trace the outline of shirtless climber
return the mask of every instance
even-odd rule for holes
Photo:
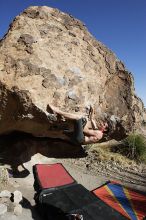
[[[58,108],[54,106],[49,104],[47,108],[52,110],[54,114],[61,116],[62,116],[66,119],[69,119],[74,121],[74,132],[73,130],[71,137],[70,135],[70,140],[75,144],[88,144],[95,143],[102,139],[103,137],[104,132],[106,132],[108,128],[108,124],[106,123],[101,123],[98,129],[95,121],[93,118],[93,116],[94,112],[92,107],[90,107],[89,115],[88,118],[83,116],[84,115],[78,115],[71,113],[69,113],[62,111]]]

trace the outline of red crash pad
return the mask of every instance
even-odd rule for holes
[[[74,183],[76,182],[73,178],[64,167],[62,164],[58,163],[54,164],[38,164],[33,167],[34,171],[34,175],[37,183],[39,184],[39,188],[42,189],[46,189],[54,187],[58,187]]]

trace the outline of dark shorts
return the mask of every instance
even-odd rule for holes
[[[85,118],[80,118],[79,120],[75,120],[74,123],[74,130],[71,136],[69,137],[71,137],[71,141],[75,144],[83,144],[85,140],[85,136],[84,135],[83,130],[87,122],[87,119]]]

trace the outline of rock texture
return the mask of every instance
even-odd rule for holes
[[[17,190],[12,193],[11,192],[7,190],[4,190],[0,192],[0,216],[3,215],[3,219],[7,219],[7,214],[11,215],[12,218],[13,220],[13,217],[12,216],[15,215],[17,216],[22,214],[22,208],[21,204],[19,204],[22,200],[23,199],[22,194],[21,192]]]
[[[36,136],[44,136],[64,138],[62,131],[67,126],[72,126],[69,121],[65,122],[55,118],[51,114],[47,112],[47,105],[51,103],[63,110],[74,113],[88,114],[89,105],[93,105],[97,121],[104,117],[109,117],[113,121],[117,122],[118,129],[113,133],[120,138],[140,125],[143,119],[144,106],[141,100],[137,98],[134,92],[134,81],[132,75],[125,68],[124,64],[116,57],[114,53],[94,38],[88,31],[83,23],[69,15],[59,11],[59,10],[43,6],[44,7],[31,7],[25,10],[21,15],[16,17],[5,36],[0,42],[0,116],[0,134],[8,133],[15,130],[30,133]]]

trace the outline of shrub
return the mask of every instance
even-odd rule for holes
[[[132,133],[134,134],[130,134],[127,138],[122,141],[122,145],[117,147],[116,151],[122,154],[131,159],[134,159],[138,161],[139,162],[146,162],[146,139],[140,134],[136,134]]]

